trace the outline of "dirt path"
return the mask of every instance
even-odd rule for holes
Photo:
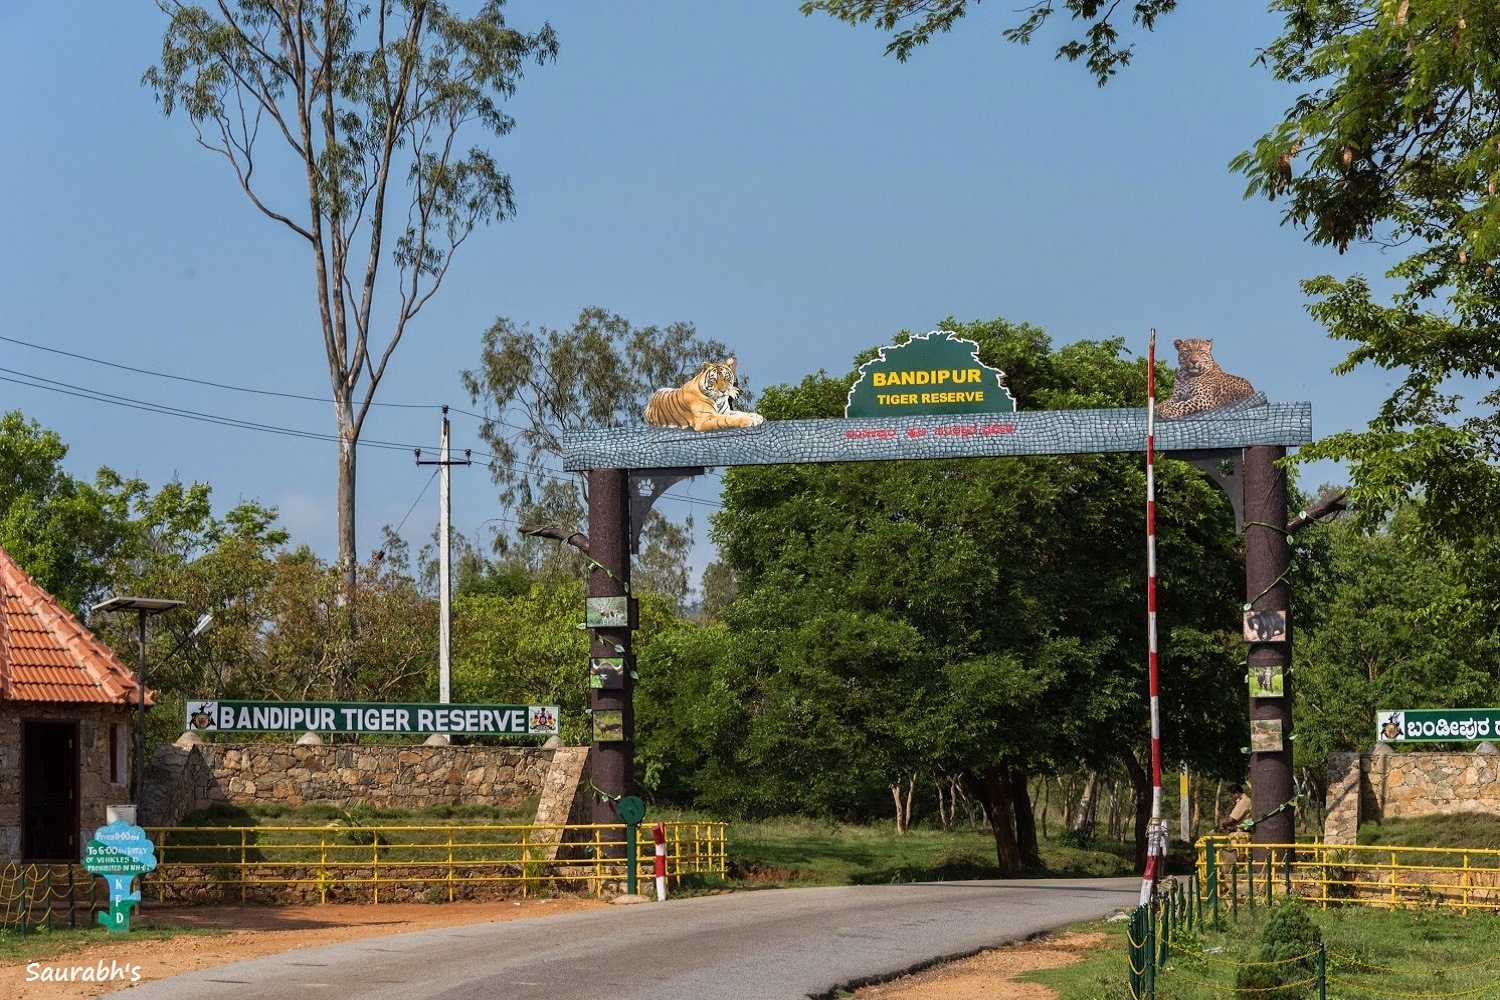
[[[98,943],[37,961],[42,968],[96,967],[100,963],[139,967],[142,983],[200,969],[294,949],[370,937],[458,925],[518,919],[597,908],[607,904],[592,899],[559,899],[441,904],[334,904],[300,907],[239,906],[213,907],[150,907],[134,924],[139,927],[191,927],[225,932],[212,935],[180,935],[158,941],[123,935],[114,940],[101,936]],[[94,997],[131,985],[118,979],[112,983],[27,981],[27,963],[0,964],[0,996],[45,1000]]]
[[[998,948],[955,962],[854,992],[852,1000],[1054,1000],[1056,992],[1041,985],[1014,981],[1013,977],[1026,972],[1066,965],[1109,942],[1108,934],[1093,933],[1066,933]]]

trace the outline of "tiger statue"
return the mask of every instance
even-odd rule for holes
[[[730,357],[725,363],[705,362],[697,373],[681,388],[661,388],[652,395],[645,408],[645,420],[651,425],[669,428],[689,428],[696,431],[707,431],[758,426],[764,422],[764,417],[757,413],[733,410],[739,391],[736,376],[736,360]]]
[[[1249,380],[1223,372],[1212,356],[1213,339],[1175,339],[1174,344],[1178,352],[1177,380],[1171,398],[1157,407],[1156,415],[1168,420],[1205,412],[1238,402],[1252,396],[1255,391]]]

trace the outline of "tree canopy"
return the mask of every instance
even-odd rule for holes
[[[995,823],[1001,868],[1016,871],[1036,851],[1024,778],[1030,770],[1081,763],[1129,770],[1149,809],[1144,638],[1144,472],[1139,455],[1081,456],[734,468],[725,474],[724,511],[712,520],[724,560],[737,574],[739,595],[709,632],[720,653],[710,658],[704,636],[672,640],[656,649],[704,668],[679,694],[656,691],[653,666],[643,658],[643,704],[666,693],[671,709],[642,709],[643,759],[671,761],[704,804],[736,801],[749,812],[801,811],[839,815],[868,815],[905,774],[941,768],[973,774]],[[1169,758],[1238,777],[1243,709],[1236,635],[1242,560],[1227,500],[1196,469],[1164,460],[1159,470],[1165,710]],[[1004,370],[1023,410],[1143,404],[1146,368],[1116,341],[1053,347],[1041,329],[1005,321],[959,324],[943,324],[978,343],[982,362]],[[772,420],[840,416],[854,372],[838,378],[820,374],[763,392],[758,409]],[[673,732],[667,742],[650,735],[658,725]]]
[[[1500,392],[1493,384],[1500,362],[1500,201],[1496,188],[1500,177],[1500,13],[1491,7],[1446,0],[1419,4],[1282,0],[1272,6],[1285,16],[1284,32],[1261,55],[1272,76],[1302,89],[1282,121],[1232,164],[1249,179],[1248,193],[1280,202],[1283,223],[1304,230],[1308,241],[1343,251],[1353,242],[1384,247],[1397,261],[1381,278],[1318,276],[1303,283],[1313,316],[1352,348],[1339,373],[1370,365],[1393,372],[1399,381],[1366,430],[1337,433],[1301,451],[1301,459],[1334,458],[1350,462],[1354,501],[1374,525],[1416,491],[1426,499],[1415,511],[1420,523],[1458,544],[1500,529]]]
[[[715,339],[701,337],[690,322],[638,326],[619,314],[593,306],[584,308],[569,329],[534,328],[500,316],[484,335],[480,363],[461,377],[474,402],[482,405],[487,416],[479,431],[495,456],[490,468],[504,510],[512,513],[521,528],[547,528],[558,538],[587,529],[587,478],[561,471],[562,435],[572,430],[640,424],[647,399],[657,389],[682,385],[703,361],[729,358],[728,348]],[[683,602],[687,596],[686,556],[691,544],[691,519],[675,523],[654,509],[644,526],[641,555],[637,561],[639,587]],[[497,532],[496,547],[503,552],[519,546],[523,559],[549,579],[577,579],[583,566],[574,550],[530,537],[511,540]]]

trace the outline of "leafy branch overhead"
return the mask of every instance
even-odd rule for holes
[[[1282,222],[1304,230],[1309,241],[1344,251],[1354,242],[1399,252],[1383,280],[1322,275],[1303,282],[1313,316],[1352,348],[1340,374],[1370,364],[1399,374],[1399,381],[1365,431],[1334,434],[1303,452],[1303,457],[1349,460],[1354,478],[1351,498],[1374,524],[1415,490],[1426,495],[1420,519],[1454,540],[1500,529],[1500,394],[1492,382],[1500,366],[1500,196],[1500,13],[1493,6],[1441,0],[1419,4],[1284,0],[1272,6],[1284,16],[1283,33],[1260,56],[1274,78],[1303,88],[1283,120],[1231,164],[1249,179],[1247,195],[1264,195],[1282,204]]]
[[[1001,30],[1004,39],[1027,45],[1054,15],[1065,11],[1069,20],[1085,25],[1081,34],[1058,45],[1057,58],[1075,62],[1082,60],[1101,86],[1133,57],[1133,45],[1121,41],[1121,16],[1128,17],[1128,25],[1152,31],[1158,17],[1175,9],[1178,0],[1137,0],[1128,6],[1121,0],[1038,0],[1020,8],[1024,17],[1019,24]],[[903,62],[936,35],[947,32],[982,0],[803,0],[799,8],[806,15],[821,11],[852,25],[873,22],[878,29],[893,34],[885,50]]]

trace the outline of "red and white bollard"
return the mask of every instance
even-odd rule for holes
[[[656,890],[658,901],[665,901],[667,897],[666,890],[666,863],[665,830],[663,824],[659,823],[653,827],[653,837],[655,848],[655,857],[654,861]]]

